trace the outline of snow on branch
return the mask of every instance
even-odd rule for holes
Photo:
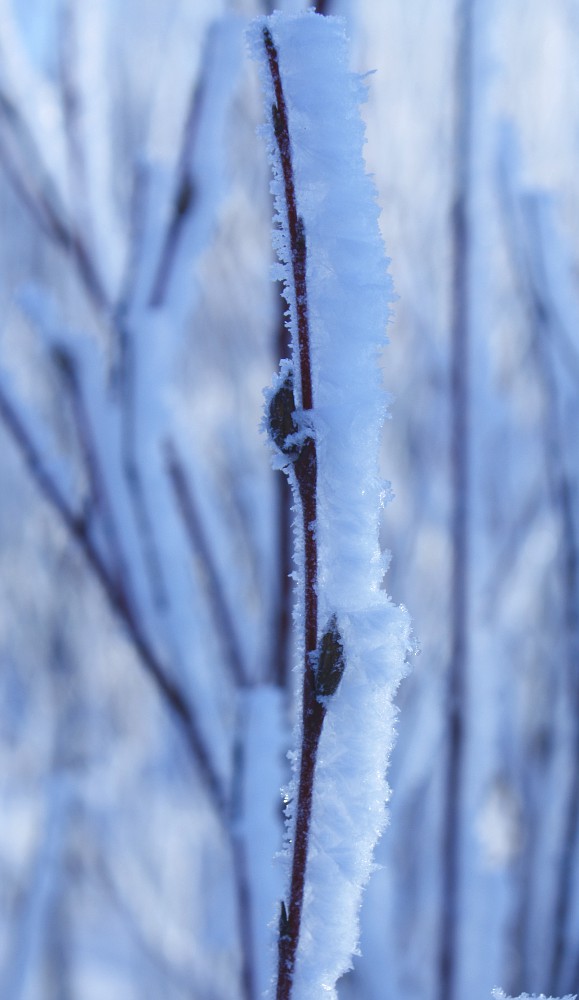
[[[499,988],[493,988],[491,995],[494,1000],[556,1000],[556,998],[548,997],[544,994],[533,994],[523,993],[516,997],[507,996],[503,990]],[[560,1000],[577,1000],[577,995],[567,995]]]
[[[280,908],[277,1000],[334,996],[336,980],[349,968],[358,944],[358,914],[362,890],[372,870],[372,851],[385,825],[388,788],[384,774],[394,737],[395,710],[393,700],[411,643],[408,613],[392,603],[381,586],[385,563],[378,544],[379,511],[385,494],[378,473],[378,451],[387,402],[378,365],[393,295],[378,224],[374,185],[365,170],[363,156],[364,130],[358,108],[366,93],[362,81],[348,72],[347,41],[342,20],[309,13],[292,17],[276,14],[252,23],[249,42],[259,63],[268,121],[266,135],[273,167],[276,220],[274,239],[289,308],[293,361],[285,361],[267,400],[267,425],[276,450],[275,463],[288,473],[302,530],[296,532],[299,600],[295,615],[303,662],[303,707],[293,781],[288,793],[288,896]]]

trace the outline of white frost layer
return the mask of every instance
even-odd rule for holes
[[[384,774],[394,737],[395,712],[392,699],[404,671],[409,644],[409,621],[406,611],[395,606],[380,588],[385,564],[378,542],[379,511],[385,495],[378,474],[378,450],[387,403],[377,360],[384,345],[392,290],[379,229],[374,185],[365,171],[363,156],[364,130],[358,107],[366,92],[361,80],[348,72],[347,40],[342,20],[310,13],[291,17],[278,14],[254,22],[250,31],[251,50],[259,61],[268,118],[274,97],[263,41],[263,28],[268,25],[278,52],[289,121],[299,214],[304,220],[308,254],[307,276],[314,391],[314,421],[318,458],[319,631],[335,612],[343,638],[347,664],[345,674],[328,710],[321,741],[316,779],[302,931],[297,958],[293,1000],[335,997],[335,981],[349,968],[358,944],[358,914],[363,886],[371,873],[373,848],[385,825],[388,788]],[[284,194],[271,120],[266,134],[275,172],[273,187],[281,233],[275,236],[278,253],[288,286],[295,369],[299,366]],[[300,606],[296,618],[301,634],[304,609]],[[295,781],[290,793],[295,800]]]
[[[502,989],[498,988],[494,988],[491,993],[493,1000],[554,1000],[556,998],[548,997],[544,994],[530,994],[524,993],[515,998],[506,995]],[[567,995],[560,1000],[577,1000],[577,995]]]

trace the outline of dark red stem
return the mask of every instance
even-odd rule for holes
[[[281,81],[278,53],[269,30],[264,28],[264,38],[276,101],[273,107],[274,128],[278,145],[283,176],[292,266],[296,300],[295,304],[297,321],[301,386],[301,404],[303,409],[307,411],[312,409],[313,405],[306,276],[306,249],[303,223],[298,214],[292,161],[287,109]]]
[[[315,438],[310,435],[306,440],[294,466],[302,510],[304,546],[304,597],[305,615],[303,705],[303,730],[297,807],[295,823],[289,905],[287,912],[287,921],[280,927],[277,1000],[290,1000],[302,915],[317,752],[326,709],[316,698],[314,657],[317,649],[318,616],[316,519],[317,515],[317,456]],[[306,273],[307,257],[306,237],[303,222],[298,213],[286,103],[283,91],[277,50],[269,30],[265,28],[263,34],[275,96],[272,114],[283,178],[295,296],[295,313],[297,323],[302,411],[312,411],[313,398]]]

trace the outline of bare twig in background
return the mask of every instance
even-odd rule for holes
[[[126,594],[112,575],[108,565],[92,539],[86,520],[71,507],[48,471],[40,453],[4,390],[0,387],[0,420],[16,446],[40,492],[83,553],[94,576],[100,585],[111,609],[123,624],[140,660],[155,683],[165,702],[178,720],[197,763],[203,784],[218,814],[223,818],[226,813],[225,799],[221,783],[202,735],[195,711],[170,675],[166,667],[159,659],[132,610]]]
[[[456,100],[454,128],[454,186],[451,222],[452,271],[451,332],[451,465],[452,509],[451,530],[452,548],[451,589],[451,645],[446,697],[447,739],[443,799],[441,914],[439,933],[439,956],[438,991],[439,1000],[453,1000],[456,986],[455,977],[463,788],[465,688],[468,653],[469,556],[468,546],[469,492],[469,412],[470,364],[469,349],[470,303],[469,286],[470,240],[468,216],[469,207],[473,85],[473,16],[471,0],[462,0],[458,7],[455,75],[456,85]]]
[[[209,600],[217,627],[217,631],[226,652],[226,658],[234,682],[241,688],[248,682],[247,674],[233,620],[210,546],[205,534],[190,482],[187,477],[173,442],[167,442],[165,446],[167,470],[174,492],[177,504],[191,547],[192,555],[199,560],[206,581]]]
[[[19,110],[6,94],[0,93],[0,164],[29,214],[56,246],[74,258],[77,274],[98,315],[106,317],[111,309],[102,277],[83,236],[67,218],[35,140]]]
[[[196,180],[191,171],[191,163],[206,95],[206,78],[208,61],[213,57],[213,36],[210,30],[206,37],[203,52],[201,69],[194,83],[184,128],[175,177],[175,186],[172,209],[165,234],[162,242],[158,261],[155,269],[149,303],[154,308],[161,306],[166,295],[182,236],[184,226],[190,214],[195,209],[196,189]]]
[[[76,0],[66,0],[60,12],[60,37],[59,66],[65,139],[67,150],[71,208],[73,219],[70,228],[75,232],[83,235],[82,243],[89,247],[93,245],[87,165],[82,129],[82,99],[78,84],[78,50],[77,27],[78,10]],[[77,254],[80,248],[76,244],[73,248]]]
[[[117,587],[121,589],[135,617],[137,612],[130,575],[106,481],[105,471],[100,457],[90,413],[86,403],[82,381],[82,372],[78,371],[76,362],[65,346],[57,345],[53,352],[53,357],[69,395],[76,429],[83,457],[91,495],[91,513],[100,520],[110,550],[109,554],[113,567],[112,573]]]
[[[543,256],[546,251],[533,200],[524,202],[528,254],[533,254],[536,266],[527,272],[528,301],[534,330],[533,343],[537,357],[537,372],[543,386],[546,406],[546,457],[549,482],[553,498],[553,505],[560,519],[560,550],[564,633],[566,650],[568,691],[570,696],[569,715],[571,722],[571,776],[566,805],[556,887],[554,918],[554,938],[549,987],[553,992],[567,992],[566,961],[571,950],[572,933],[569,923],[573,894],[571,874],[576,854],[579,830],[579,684],[579,541],[576,521],[577,491],[569,472],[569,462],[565,450],[559,395],[550,349],[552,331],[557,325],[558,317],[551,312],[550,299],[543,291],[549,287]],[[571,982],[568,989],[576,989],[576,982]]]

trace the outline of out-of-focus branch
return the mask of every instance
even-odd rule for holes
[[[215,562],[205,534],[191,485],[173,443],[167,440],[165,447],[168,474],[194,557],[200,562],[206,581],[209,600],[217,631],[223,643],[232,678],[239,688],[247,685],[247,675],[233,621]],[[242,965],[241,970],[241,987],[244,1000],[255,1000],[256,992],[252,927],[252,902],[249,883],[248,862],[241,810],[245,764],[244,756],[243,705],[238,708],[239,713],[233,748],[233,770],[232,793],[230,797],[229,829],[237,902],[237,913],[240,937]]]
[[[205,533],[190,481],[187,476],[183,465],[172,442],[167,440],[165,448],[167,471],[174,493],[176,501],[191,548],[193,556],[198,559],[206,580],[209,601],[233,680],[240,688],[247,684],[248,678],[233,620],[212,552]]]
[[[53,786],[47,789],[44,821],[38,833],[38,846],[15,917],[12,921],[13,943],[0,978],[3,996],[16,1000],[24,1000],[30,989],[32,972],[37,963],[46,923],[48,919],[52,895],[61,873],[63,846],[70,818],[72,799],[71,789],[64,775],[55,775],[50,779]]]
[[[120,385],[121,431],[121,447],[123,471],[134,516],[138,529],[138,536],[153,603],[158,612],[163,615],[169,605],[169,597],[165,574],[153,520],[151,516],[146,493],[137,457],[137,433],[135,421],[136,363],[134,337],[132,329],[128,321],[122,319],[118,321],[117,328],[121,342]]]
[[[183,133],[176,171],[172,210],[162,243],[159,258],[155,268],[149,304],[154,308],[161,306],[166,295],[185,224],[195,204],[195,179],[191,172],[191,159],[196,140],[206,94],[206,81],[207,63],[211,55],[211,32],[206,36],[201,68],[193,87]]]
[[[205,1000],[228,1000],[223,994],[217,992],[210,986],[201,982],[190,968],[178,968],[166,956],[143,924],[141,916],[130,903],[118,882],[113,867],[101,850],[96,857],[97,873],[112,902],[137,946],[148,964],[159,971],[169,984],[179,990],[180,994]]]
[[[555,899],[554,928],[554,942],[551,966],[550,988],[554,991],[565,988],[565,963],[570,938],[569,925],[573,889],[571,877],[579,832],[579,769],[576,765],[579,755],[579,542],[575,516],[577,497],[569,472],[564,448],[556,378],[549,350],[552,329],[559,319],[552,315],[549,296],[545,297],[543,289],[548,289],[547,273],[542,258],[544,248],[532,201],[524,204],[524,221],[526,226],[528,251],[534,255],[536,266],[527,272],[528,301],[535,333],[533,342],[537,355],[537,370],[543,385],[547,410],[546,430],[548,437],[546,448],[548,475],[555,508],[559,514],[561,529],[560,534],[563,608],[569,689],[571,694],[572,756],[571,778],[564,821]]]
[[[76,0],[66,0],[61,10],[59,38],[60,38],[59,65],[65,138],[68,158],[68,170],[73,219],[71,227],[75,232],[83,234],[83,242],[89,247],[92,243],[92,230],[85,150],[81,128],[81,96],[78,85],[77,8]]]
[[[83,236],[68,220],[35,140],[19,110],[6,94],[0,91],[0,164],[20,200],[42,232],[65,253],[72,255],[76,263],[76,271],[91,302],[98,314],[109,315],[110,305],[104,284],[95,261],[86,244]]]
[[[203,737],[196,713],[155,652],[133,611],[124,591],[112,574],[106,562],[92,538],[85,518],[73,509],[48,471],[40,453],[4,389],[0,386],[0,420],[19,451],[34,482],[69,534],[77,543],[102,590],[112,611],[122,623],[141,662],[154,682],[163,699],[179,722],[198,767],[205,788],[217,812],[222,819],[226,819],[226,798],[218,775]]]
[[[552,334],[566,332],[556,300],[551,291],[545,257],[547,253],[536,200],[514,192],[513,165],[503,163],[499,183],[506,234],[520,296],[525,306],[531,331],[531,350],[539,382],[542,386],[545,404],[545,456],[548,482],[554,507],[560,519],[560,548],[564,631],[569,686],[571,693],[571,752],[573,763],[564,819],[556,887],[553,926],[553,946],[548,987],[552,994],[576,987],[576,979],[564,976],[570,954],[569,920],[572,900],[572,873],[579,835],[579,770],[575,765],[579,757],[579,605],[579,537],[576,518],[577,499],[565,452],[556,374],[551,350],[559,348],[563,341]],[[534,816],[528,818],[529,830],[535,827]],[[567,350],[565,355],[569,369],[569,358]]]
[[[451,219],[452,293],[451,308],[450,416],[452,513],[451,518],[451,536],[452,554],[450,589],[451,643],[446,692],[447,738],[443,798],[441,913],[438,949],[438,1000],[454,1000],[456,985],[456,963],[459,896],[459,863],[461,846],[463,790],[465,693],[468,654],[469,554],[469,455],[470,439],[469,424],[470,360],[469,341],[470,313],[469,274],[471,239],[468,220],[471,181],[470,164],[472,140],[473,62],[473,22],[472,0],[461,0],[458,8],[455,74],[456,103],[454,125],[454,186]]]
[[[110,557],[114,566],[114,576],[117,587],[124,593],[127,604],[131,605],[133,616],[138,616],[130,579],[130,574],[124,554],[113,507],[109,495],[104,471],[96,442],[91,419],[84,394],[82,377],[78,370],[76,361],[64,346],[58,344],[53,350],[53,358],[68,390],[77,434],[83,457],[91,494],[92,508],[100,518],[110,550]]]
[[[247,833],[244,827],[243,802],[246,770],[245,747],[246,740],[245,725],[245,706],[244,699],[239,700],[233,746],[232,792],[230,800],[230,837],[237,902],[237,917],[241,950],[241,987],[244,1000],[257,1000],[256,974],[254,957],[253,932],[253,920],[254,914],[248,862]]]
[[[151,516],[146,492],[137,457],[136,395],[137,389],[137,374],[136,333],[132,316],[132,308],[139,283],[141,262],[144,252],[145,229],[144,220],[147,208],[148,176],[144,164],[136,164],[134,169],[127,257],[118,302],[113,319],[116,346],[118,351],[117,374],[119,402],[121,414],[121,448],[123,471],[134,516],[138,529],[138,536],[153,603],[158,612],[163,615],[169,605],[169,594],[154,522]]]

